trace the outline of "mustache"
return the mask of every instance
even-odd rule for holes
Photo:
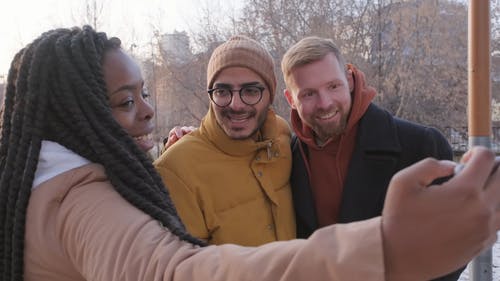
[[[243,115],[248,114],[249,116],[249,117],[257,115],[256,114],[256,110],[234,110],[230,108],[225,108],[227,109],[223,109],[221,112],[222,115]]]
[[[342,110],[340,108],[336,107],[331,107],[327,109],[318,109],[315,111],[316,115],[321,115],[333,113],[333,112],[342,113]]]

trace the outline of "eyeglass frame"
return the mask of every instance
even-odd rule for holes
[[[207,90],[210,99],[216,106],[221,107],[226,107],[230,105],[232,101],[234,96],[233,92],[238,91],[239,93],[240,100],[245,104],[251,106],[258,104],[262,99],[264,91],[267,87],[260,85],[246,85],[238,89],[231,89],[227,87],[218,87],[210,89]],[[242,95],[243,90],[248,88],[256,88],[260,91],[260,96],[258,100],[254,103],[248,103],[243,100]],[[226,90],[230,92],[231,94],[231,98],[230,98],[228,103],[222,106],[216,103],[213,98],[213,92],[217,90]]]

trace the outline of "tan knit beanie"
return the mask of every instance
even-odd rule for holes
[[[207,88],[211,89],[215,80],[217,75],[225,68],[230,67],[243,67],[248,68],[256,72],[265,81],[270,92],[271,102],[273,101],[276,89],[276,78],[274,70],[273,58],[270,54],[261,44],[254,40],[245,36],[238,35],[232,37],[227,41],[216,48],[213,52],[209,61],[207,69]]]

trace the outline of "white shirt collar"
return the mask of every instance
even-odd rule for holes
[[[33,182],[32,189],[34,189],[42,183],[58,175],[75,168],[91,163],[90,161],[61,145],[55,142],[42,140],[39,158]]]

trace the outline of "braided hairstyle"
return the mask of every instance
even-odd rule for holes
[[[0,144],[0,280],[23,280],[23,258],[26,211],[36,169],[42,140],[50,140],[58,143],[93,162],[102,164],[110,181],[118,193],[129,202],[158,221],[181,239],[199,245],[204,245],[201,241],[189,235],[180,220],[165,187],[147,155],[138,148],[134,141],[113,118],[108,100],[107,91],[103,75],[102,64],[106,52],[120,48],[119,38],[107,38],[106,33],[96,33],[89,25],[82,28],[57,29],[46,32],[15,55],[9,72],[4,102],[2,109]]]

